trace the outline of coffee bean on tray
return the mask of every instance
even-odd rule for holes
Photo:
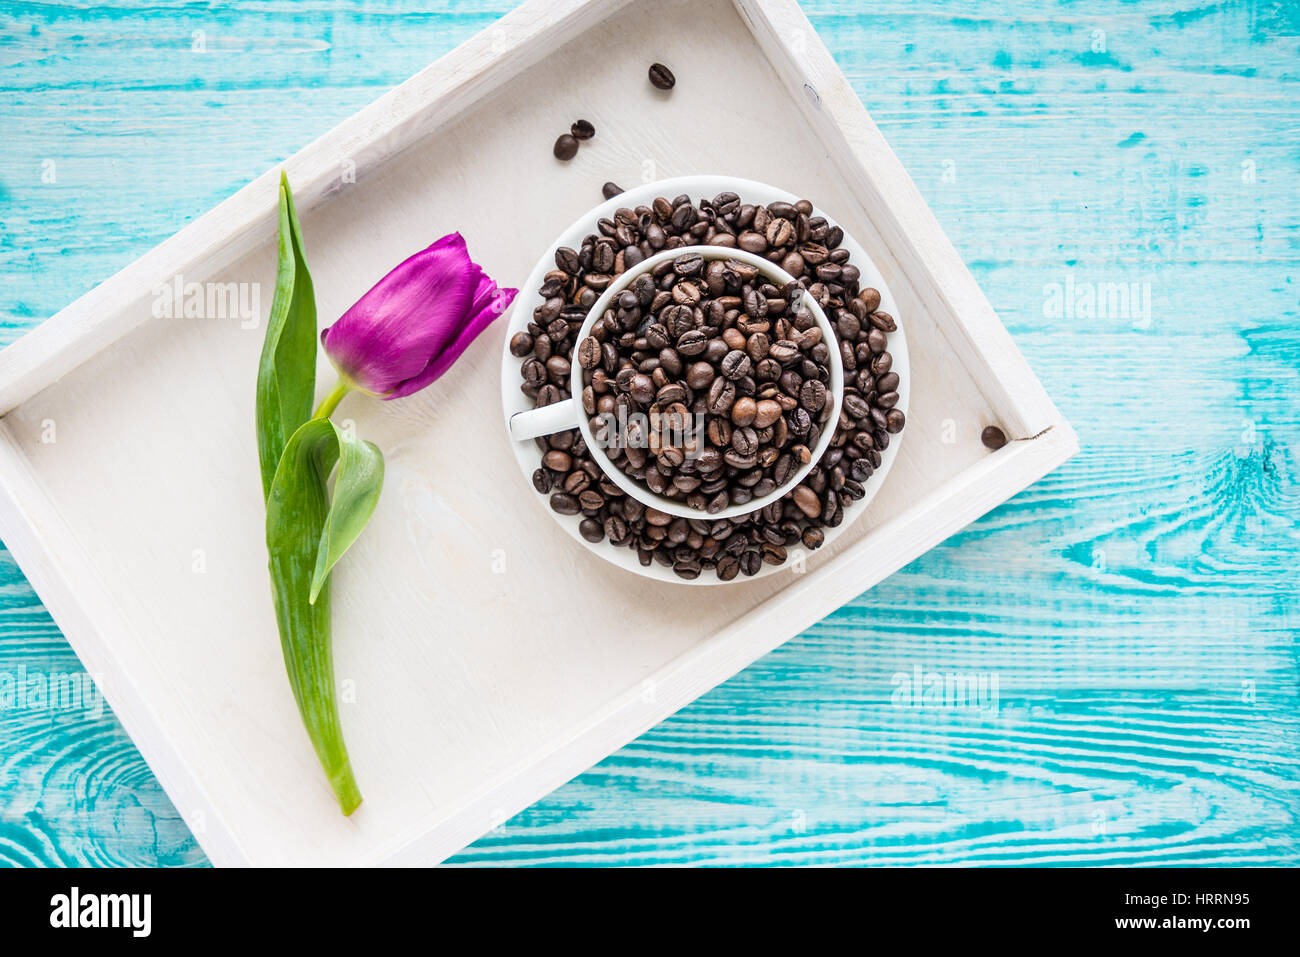
[[[592,138],[595,134],[595,129],[593,124],[584,119],[578,119],[571,126],[571,135],[579,140],[587,140]]]
[[[650,81],[657,89],[664,90],[670,90],[674,87],[676,82],[675,77],[671,70],[663,64],[656,62],[651,65],[648,72]]]
[[[981,434],[981,441],[984,446],[991,450],[997,450],[1003,447],[1007,444],[1007,439],[1003,431],[998,426],[990,425],[983,430]]]
[[[557,138],[554,145],[553,152],[555,157],[560,160],[565,161],[571,160],[577,153],[579,144],[577,138],[571,134],[566,133]]]
[[[585,540],[633,550],[642,566],[658,565],[687,580],[709,575],[729,582],[823,545],[827,531],[850,520],[891,441],[906,425],[888,341],[897,321],[880,310],[880,293],[860,286],[860,273],[841,244],[843,232],[817,215],[808,201],[754,205],[730,191],[709,199],[683,195],[616,210],[575,248],[561,247],[540,289],[530,324],[510,339],[510,352],[520,360],[522,393],[537,407],[568,398],[573,364],[582,371],[581,404],[587,415],[640,413],[644,420],[641,446],[606,447],[613,465],[645,487],[689,506],[699,517],[681,518],[644,506],[603,475],[577,429],[542,438],[533,484],[557,513],[572,517]],[[588,310],[618,275],[658,251],[689,245],[750,246],[787,270],[826,312],[838,341],[822,343],[820,329],[798,313],[796,289],[776,289],[745,263],[683,256],[669,260],[622,292],[581,342],[576,337]],[[835,404],[829,389],[829,349],[839,349],[846,370],[841,415],[835,422],[821,420]],[[783,487],[789,490],[766,508],[731,519],[715,518],[722,509],[751,502]],[[699,415],[707,425],[695,443],[671,441],[675,423],[695,423]],[[829,447],[815,463],[811,455],[825,429],[833,430]],[[798,488],[788,489],[793,475],[811,462]],[[620,193],[612,182],[602,191],[611,197]]]

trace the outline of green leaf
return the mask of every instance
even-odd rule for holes
[[[289,438],[299,426],[310,418],[314,399],[317,339],[314,288],[302,248],[301,230],[288,181],[282,171],[279,198],[278,260],[276,285],[259,365],[256,398],[256,419],[259,457],[264,495],[268,497],[276,469]]]
[[[326,418],[307,421],[290,437],[272,481],[267,501],[266,536],[274,598],[285,664],[302,719],[344,813],[349,815],[361,801],[342,734],[335,691],[329,606],[328,572],[354,541],[375,508],[383,478],[383,457],[373,444],[361,441]],[[328,492],[328,479],[336,464],[339,468],[333,505]]]
[[[334,439],[337,450],[337,470],[332,498],[319,544],[309,599],[314,603],[330,571],[356,539],[369,520],[377,504],[384,477],[384,461],[381,451],[372,443],[359,440],[348,431],[333,427]],[[323,434],[319,441],[328,442],[329,438]],[[314,424],[309,422],[300,431]]]

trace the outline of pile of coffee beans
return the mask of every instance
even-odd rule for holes
[[[653,380],[664,359],[651,349],[648,317],[656,317],[680,358],[679,338],[692,330],[666,326],[659,317],[682,277],[673,262],[655,284],[648,311],[631,330],[623,328],[615,308],[596,362],[590,344],[580,356],[576,335],[594,303],[617,275],[661,250],[703,244],[746,249],[781,265],[825,310],[836,333],[837,343],[792,341],[800,354],[773,379],[760,379],[748,347],[751,336],[740,327],[754,317],[741,304],[729,320],[725,303],[720,326],[705,313],[696,331],[727,344],[727,330],[745,336],[744,355],[751,367],[732,384],[752,377],[755,391],[747,397],[737,385],[735,400],[753,397],[756,408],[760,391],[776,386],[768,397],[782,406],[783,418],[800,407],[805,382],[823,380],[804,373],[816,347],[839,348],[846,378],[842,407],[828,450],[794,490],[757,512],[730,519],[711,519],[706,506],[699,518],[682,518],[648,507],[627,495],[598,468],[577,429],[537,439],[541,459],[532,481],[557,513],[575,516],[585,539],[633,549],[643,565],[659,562],[686,580],[713,573],[723,581],[757,573],[765,563],[781,565],[796,546],[814,550],[822,544],[825,530],[843,523],[846,509],[865,495],[864,484],[881,464],[881,454],[905,424],[887,338],[897,325],[880,307],[880,295],[874,288],[860,288],[860,273],[841,244],[843,231],[814,213],[811,202],[748,204],[728,191],[708,200],[657,198],[651,205],[619,209],[576,249],[561,247],[556,254],[556,268],[545,276],[530,324],[510,340],[511,353],[521,360],[522,390],[538,408],[568,398],[573,361],[590,371],[590,409],[597,409],[604,396],[631,395],[631,375],[621,390],[622,349],[644,353],[634,375],[648,375],[655,394],[640,393],[654,402],[662,385]],[[700,270],[700,300],[735,295],[724,275],[720,297],[707,284],[708,263]],[[778,312],[766,334],[770,359],[776,321],[785,318],[789,334],[805,335],[808,327]],[[618,352],[619,370],[612,377],[604,368],[606,343]],[[786,421],[787,443],[777,453],[816,445],[792,434]],[[707,398],[717,376],[712,374],[709,385],[693,392],[691,405]],[[775,289],[763,294],[771,313],[771,300],[790,299]],[[684,379],[695,360],[688,355],[682,362]],[[693,322],[697,303],[672,303],[689,306]],[[709,365],[716,371],[725,355]]]
[[[616,298],[576,348],[585,387],[581,399],[593,433],[616,465],[651,491],[708,515],[767,496],[782,486],[810,459],[834,406],[830,394],[829,347],[811,313],[796,306],[805,292],[795,281],[776,288],[755,266],[733,259],[709,259],[691,252],[659,263],[652,271],[641,274]],[[820,514],[823,506],[811,493],[795,500],[810,518]]]

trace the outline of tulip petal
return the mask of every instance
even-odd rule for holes
[[[389,395],[384,397],[388,399],[404,397],[425,388],[448,370],[478,335],[482,333],[490,323],[505,312],[519,291],[512,288],[499,288],[491,278],[482,274],[474,296],[469,317],[460,334],[440,353],[436,354],[421,373],[401,384]]]
[[[340,372],[359,387],[376,394],[386,394],[413,376],[420,375],[432,356],[438,356],[459,337],[482,281],[482,270],[470,260],[464,239],[459,233],[449,234],[394,268],[321,335],[323,346]]]

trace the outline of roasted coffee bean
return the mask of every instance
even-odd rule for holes
[[[702,271],[705,262],[699,254],[690,254],[673,259],[673,271],[680,276],[698,276]]]
[[[802,407],[812,413],[820,412],[825,406],[828,398],[826,386],[818,380],[811,379],[804,382],[801,388],[799,396],[799,402]]]
[[[876,380],[876,390],[879,393],[893,393],[898,390],[898,372],[888,372]],[[884,355],[883,351],[880,355]]]
[[[573,249],[566,247],[561,247],[556,251],[555,258],[557,267],[562,271],[571,275],[576,275],[581,268],[578,253]]]
[[[629,524],[621,517],[614,514],[605,519],[603,529],[604,533],[614,544],[622,544],[629,536]]]
[[[674,75],[668,67],[661,63],[656,62],[649,67],[648,76],[652,85],[658,89],[666,91],[671,89],[675,86],[676,80]]]
[[[581,511],[581,507],[576,497],[566,493],[561,492],[550,495],[550,505],[553,510],[560,514],[567,515],[576,515]]]
[[[734,555],[728,554],[718,560],[716,571],[717,577],[722,581],[727,582],[735,579],[740,571],[740,562]]]
[[[580,533],[585,540],[593,543],[600,542],[605,536],[604,528],[600,522],[592,518],[584,518],[579,525],[579,529]]]
[[[733,449],[742,456],[747,456],[756,453],[759,443],[756,431],[753,427],[747,426],[733,429],[731,444]]]
[[[765,429],[774,424],[781,418],[783,410],[779,402],[769,399],[765,399],[755,402],[755,416],[752,424],[759,429]]]
[[[709,343],[709,338],[704,332],[697,330],[686,330],[677,337],[676,349],[682,356],[697,356],[705,351]]]
[[[602,194],[606,200],[614,198],[616,196],[620,195],[625,191],[619,186],[612,182],[606,182],[602,188]]]
[[[527,356],[533,349],[533,338],[529,333],[520,331],[512,337],[510,343],[510,350],[512,355],[521,358]]]
[[[800,511],[810,518],[815,518],[820,515],[822,508],[822,503],[817,494],[807,485],[799,485],[793,490],[792,499]]]
[[[757,417],[757,404],[755,400],[747,395],[735,400],[730,409],[730,419],[734,425],[743,427],[753,424]]]
[[[740,349],[734,349],[723,357],[720,367],[721,373],[728,379],[735,381],[748,375],[752,368],[752,363],[748,355]]]
[[[730,412],[736,400],[736,388],[734,384],[723,377],[719,376],[713,379],[708,391],[706,403],[707,411],[716,416],[726,415]],[[711,373],[713,367],[709,366]]]
[[[656,391],[652,377],[638,373],[631,376],[627,391],[635,401],[642,405],[648,405],[653,399]]]
[[[998,427],[994,425],[989,425],[981,432],[981,441],[984,446],[991,450],[997,450],[1003,447],[1007,444],[1007,439],[1005,433]]]
[[[878,311],[873,313],[869,316],[869,320],[874,327],[884,332],[892,332],[896,330],[896,323],[892,316],[887,313]]]
[[[715,377],[715,372],[713,366],[706,362],[694,362],[686,369],[686,383],[691,388],[697,390],[709,388]]]
[[[572,466],[572,460],[570,455],[563,451],[553,450],[546,453],[543,458],[543,464],[546,468],[556,472],[567,473]]]
[[[558,159],[564,161],[570,160],[577,154],[579,143],[577,137],[567,132],[556,139],[553,149],[554,156]]]
[[[571,135],[578,140],[584,140],[591,139],[595,134],[595,129],[593,124],[584,119],[578,119],[571,126]]]
[[[602,353],[601,344],[593,337],[589,336],[579,343],[577,354],[578,361],[581,367],[588,370],[593,369],[602,362]]]
[[[562,356],[554,355],[547,360],[545,364],[548,375],[554,383],[558,384],[566,382],[569,378],[571,371],[571,362]]]

